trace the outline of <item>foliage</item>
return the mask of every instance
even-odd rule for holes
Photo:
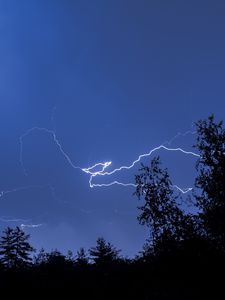
[[[92,259],[95,263],[99,265],[111,263],[119,258],[119,254],[120,250],[118,250],[109,242],[105,242],[107,241],[103,238],[98,238],[96,244],[96,246],[91,248],[89,251],[90,255],[91,255]]]
[[[216,123],[213,115],[205,120],[201,120],[196,123],[198,137],[195,147],[200,151],[200,157],[196,166],[198,173],[195,184],[200,191],[196,191],[197,204],[201,211],[200,217],[204,224],[205,228],[204,228],[207,235],[217,246],[224,249],[225,245],[224,233],[225,229],[225,130],[222,126],[222,122]]]
[[[3,233],[3,235],[1,238],[0,243],[0,247],[1,263],[9,268],[16,267],[21,267],[28,266],[31,261],[30,253],[34,251],[34,248],[30,245],[28,241],[30,236],[26,234],[23,230],[18,227],[14,229],[7,227]]]
[[[146,224],[151,230],[152,240],[154,247],[159,240],[166,236],[174,239],[175,241],[180,239],[182,234],[182,222],[184,222],[184,215],[181,209],[177,205],[177,195],[175,195],[167,169],[162,169],[159,157],[156,157],[151,161],[150,166],[142,166],[140,170],[140,174],[135,177],[137,186],[135,194],[141,199],[144,198],[144,204],[139,207],[141,213],[138,218],[140,223],[144,225]]]
[[[89,260],[86,253],[85,249],[82,246],[77,252],[76,259],[75,261],[78,266],[84,266],[88,265],[88,262]]]

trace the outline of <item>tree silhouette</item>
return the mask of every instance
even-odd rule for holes
[[[15,250],[13,239],[13,229],[9,227],[8,227],[4,230],[3,234],[4,234],[1,238],[0,243],[0,247],[1,263],[7,267],[9,268],[13,267],[16,259],[16,255]]]
[[[158,245],[164,241],[168,244],[169,241],[178,241],[182,237],[183,231],[184,215],[181,209],[178,207],[176,202],[178,197],[174,192],[170,178],[167,169],[162,169],[159,157],[155,157],[151,162],[149,167],[143,165],[140,170],[140,174],[135,176],[135,179],[137,186],[135,194],[140,199],[144,198],[144,204],[139,207],[141,213],[138,219],[141,224],[149,226],[151,230],[152,242],[153,247],[156,249],[156,244]]]
[[[68,262],[73,263],[74,263],[74,259],[73,252],[70,250],[67,251],[66,259]]]
[[[96,244],[96,246],[91,248],[89,251],[90,254],[94,262],[98,265],[108,264],[119,259],[119,254],[120,250],[117,250],[111,243],[107,242],[106,241],[104,238],[98,238]]]
[[[200,157],[197,163],[196,167],[199,174],[198,175],[195,182],[195,186],[201,190],[196,193],[197,205],[201,210],[200,217],[203,222],[206,233],[209,239],[220,248],[225,249],[224,228],[225,230],[225,130],[222,125],[222,122],[216,123],[213,115],[205,120],[201,120],[196,123],[198,137],[195,147],[200,151]]]
[[[76,265],[80,266],[84,266],[88,265],[88,258],[85,250],[82,246],[77,252],[76,258],[75,263],[76,261]]]
[[[26,234],[23,230],[18,227],[14,229],[9,227],[7,227],[5,231],[4,231],[0,241],[0,250],[1,260],[2,264],[6,266],[7,268],[18,267],[24,267],[30,264],[31,260],[30,254],[34,251],[34,248],[30,245],[28,241],[30,236]]]
[[[55,268],[60,268],[64,265],[66,264],[66,258],[61,252],[56,249],[47,254],[47,263],[50,267]]]
[[[45,264],[46,264],[46,263],[48,259],[48,255],[45,251],[44,248],[41,248],[38,253],[38,254],[34,256],[34,264],[38,266]]]

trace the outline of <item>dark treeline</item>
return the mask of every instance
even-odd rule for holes
[[[140,170],[135,179],[137,186],[135,194],[140,201],[138,220],[140,224],[149,228],[149,238],[144,245],[142,251],[133,259],[123,257],[120,250],[103,238],[98,238],[95,246],[87,250],[80,248],[74,255],[70,250],[66,256],[57,250],[47,253],[43,248],[37,253],[29,242],[29,236],[20,227],[4,229],[0,242],[0,288],[7,288],[60,288],[73,289],[76,295],[80,295],[79,300],[87,297],[108,299],[112,297],[127,299],[188,299],[212,297],[217,300],[217,294],[223,292],[223,282],[225,262],[225,242],[224,238],[225,220],[225,131],[222,122],[217,123],[212,115],[208,119],[197,121],[196,126],[197,141],[194,146],[200,155],[196,164],[197,175],[195,181],[195,186],[191,195],[187,196],[178,193],[174,188],[167,169],[163,168],[159,157],[154,157],[149,166],[142,165]],[[185,209],[185,205],[191,201],[194,209]],[[180,198],[183,202],[180,206]]]

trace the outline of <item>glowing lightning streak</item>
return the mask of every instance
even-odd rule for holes
[[[19,139],[20,143],[20,163],[25,175],[27,175],[27,172],[24,166],[23,159],[23,139],[27,136],[34,131],[43,131],[51,135],[55,143],[66,160],[73,169],[78,169],[89,175],[90,175],[89,184],[90,188],[97,187],[108,187],[114,185],[118,185],[126,187],[130,186],[135,187],[137,186],[132,183],[123,183],[118,181],[114,181],[110,183],[105,184],[96,184],[92,183],[93,179],[98,176],[109,176],[114,174],[123,170],[129,170],[133,168],[142,158],[149,156],[156,151],[162,149],[167,151],[180,152],[187,155],[191,155],[196,157],[200,157],[200,155],[190,151],[186,151],[181,148],[170,148],[163,145],[156,147],[148,152],[149,153],[142,154],[134,161],[128,166],[122,166],[113,170],[109,172],[105,171],[112,163],[111,161],[103,163],[101,162],[87,168],[82,168],[75,165],[72,161],[68,154],[64,151],[62,146],[59,141],[54,131],[46,128],[40,127],[33,127],[25,132]],[[184,194],[192,190],[192,188],[188,188],[182,189],[176,185],[171,186],[175,188]],[[194,134],[194,132],[188,132],[184,134],[179,133],[177,136],[183,135],[184,136],[189,133]],[[94,171],[97,167],[101,167],[99,171]],[[168,143],[172,143],[171,142],[174,138],[168,142]]]
[[[197,157],[201,157],[199,155],[195,153],[190,151],[186,151],[180,148],[169,148],[163,145],[159,145],[161,146],[156,147],[153,149],[148,153],[140,155],[137,160],[136,160],[129,166],[122,166],[119,168],[112,170],[114,171],[108,172],[104,172],[104,170],[107,166],[111,164],[111,162],[106,162],[103,167],[104,169],[98,172],[94,172],[94,173],[90,171],[93,167],[92,167],[85,169],[81,169],[85,172],[94,176],[99,175],[105,176],[106,175],[111,175],[122,170],[128,170],[134,167],[135,164],[139,162],[142,158],[150,156],[152,153],[158,150],[163,149],[169,151],[179,151],[183,153],[188,155],[192,155]]]
[[[182,193],[185,194],[193,190],[193,188],[183,188],[183,189],[176,185],[172,185],[172,187],[176,188],[178,190]]]
[[[190,151],[186,151],[181,148],[169,148],[163,145],[159,145],[161,146],[156,147],[149,152],[145,154],[140,155],[137,160],[133,161],[131,165],[127,166],[122,166],[119,168],[115,169],[110,172],[105,172],[106,168],[111,165],[111,162],[107,162],[103,164],[100,165],[103,165],[102,170],[94,172],[92,171],[95,166],[99,165],[100,164],[96,164],[96,165],[89,168],[85,168],[81,170],[90,175],[90,177],[89,184],[91,188],[96,187],[108,187],[114,185],[120,185],[125,187],[130,186],[136,187],[136,185],[131,183],[123,183],[116,181],[106,184],[93,184],[92,181],[94,177],[99,176],[108,176],[120,171],[124,170],[128,170],[134,167],[142,158],[150,156],[152,153],[156,151],[161,149],[169,151],[178,151],[188,155],[193,155],[191,156],[199,157],[199,155],[195,153]],[[177,189],[184,194],[192,190],[192,188],[188,188],[182,189],[176,185],[172,186]]]
[[[117,181],[113,181],[113,182],[106,184],[92,184],[91,182],[90,186],[91,188],[96,187],[109,187],[113,185],[120,185],[124,187],[133,186],[131,187],[135,187],[138,186],[132,183],[122,183]],[[89,182],[90,184],[90,181]]]

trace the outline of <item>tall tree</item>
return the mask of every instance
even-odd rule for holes
[[[143,199],[144,201],[143,205],[139,207],[141,213],[138,218],[140,223],[149,226],[151,230],[151,240],[154,248],[156,248],[156,244],[159,244],[160,240],[179,240],[183,233],[183,225],[184,215],[181,209],[178,207],[176,202],[178,197],[174,192],[170,178],[167,169],[162,168],[159,157],[156,157],[151,161],[150,166],[142,166],[140,170],[140,174],[135,176],[135,179],[137,187],[135,193],[139,199]]]
[[[213,115],[205,120],[201,120],[196,123],[198,137],[195,147],[200,151],[200,157],[196,166],[198,173],[195,183],[195,186],[199,189],[196,193],[197,205],[201,211],[200,216],[203,222],[206,234],[218,247],[225,249],[225,241],[224,237],[225,227],[225,130],[222,122],[216,123]]]
[[[26,234],[23,230],[18,227],[14,229],[7,227],[5,231],[4,231],[0,241],[0,249],[1,261],[5,266],[9,268],[16,267],[22,267],[26,266],[30,263],[32,259],[31,259],[30,255],[34,250],[34,248],[30,245],[28,241],[30,236]]]
[[[89,251],[90,254],[95,263],[99,265],[111,263],[119,258],[119,254],[120,250],[117,250],[111,243],[107,242],[106,241],[104,238],[98,238],[96,244],[96,246],[91,248]]]

